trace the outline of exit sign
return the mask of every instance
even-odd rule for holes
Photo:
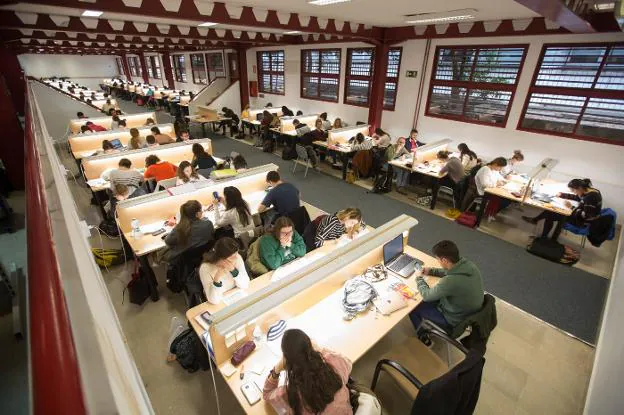
[[[418,71],[412,70],[407,70],[406,73],[406,77],[411,78],[416,78],[418,74]]]

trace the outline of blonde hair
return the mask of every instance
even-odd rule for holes
[[[339,211],[336,214],[336,216],[340,222],[344,222],[347,220],[356,220],[359,222],[348,230],[347,228],[347,233],[349,237],[352,237],[355,233],[359,232],[361,220],[362,220],[362,214],[359,208],[350,207]]]
[[[520,162],[524,160],[524,156],[521,151],[522,150],[515,150],[514,149],[512,158]]]

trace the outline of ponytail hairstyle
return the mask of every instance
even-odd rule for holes
[[[465,143],[461,143],[457,146],[460,151],[460,160],[465,155],[469,155],[467,156],[471,159],[469,160],[477,159],[477,156],[475,152],[469,149],[467,145]]]
[[[575,190],[580,189],[587,190],[592,187],[592,183],[590,179],[586,178],[584,179],[573,179],[568,183],[568,187]]]
[[[180,179],[185,183],[189,182],[191,178],[199,179],[199,176],[195,169],[192,166],[190,162],[186,161],[182,161],[179,165],[177,171],[177,177]],[[187,177],[184,173],[184,171],[187,167],[191,167],[192,172],[191,173],[190,177]]]
[[[248,226],[250,223],[250,219],[251,215],[249,207],[247,203],[243,198],[240,190],[233,186],[228,186],[223,189],[225,204],[225,209],[228,210],[232,209],[236,209],[238,216],[240,221],[243,226]]]
[[[238,252],[239,250],[239,246],[235,239],[228,237],[222,237],[215,243],[214,247],[204,254],[203,259],[204,263],[216,264],[218,261],[223,260]]]
[[[521,162],[524,160],[524,156],[521,151],[522,150],[514,150],[513,153],[512,159],[517,160],[515,161]]]
[[[507,160],[503,157],[498,157],[494,159],[489,163],[486,165],[491,166],[505,167],[507,164]]]
[[[378,127],[378,128],[375,129],[375,134],[379,135],[377,136],[388,135],[385,131]]]
[[[197,216],[202,210],[202,206],[200,202],[196,200],[189,200],[180,207],[180,222],[176,225],[175,230],[178,237],[179,244],[182,246],[186,246],[190,238],[191,226],[192,222],[198,220]]]

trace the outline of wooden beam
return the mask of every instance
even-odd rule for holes
[[[513,0],[522,5],[557,24],[573,33],[593,33],[597,31],[588,22],[568,8],[562,0]]]

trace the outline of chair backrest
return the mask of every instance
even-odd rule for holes
[[[292,220],[295,226],[295,230],[302,236],[306,227],[311,221],[309,215],[305,206],[301,206],[286,215]]]
[[[306,148],[301,145],[297,144],[296,143],[295,148],[296,152],[298,157],[300,160],[307,161],[309,157],[308,158],[308,154]]]
[[[472,332],[466,339],[462,339],[462,343],[468,348],[477,350],[485,354],[486,345],[492,330],[497,326],[497,317],[495,303],[495,298],[491,294],[485,293],[482,308],[467,317],[454,327],[450,337],[457,338],[463,334],[467,327],[472,327]]]

